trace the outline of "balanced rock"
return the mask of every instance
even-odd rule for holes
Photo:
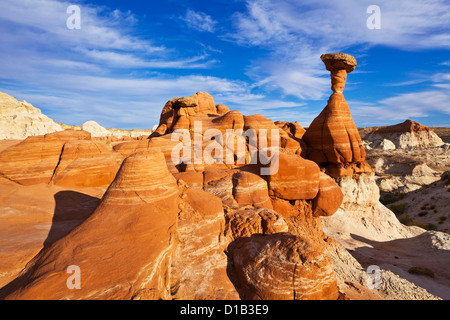
[[[369,167],[365,166],[365,159],[366,153],[360,136],[356,126],[352,118],[350,110],[342,92],[345,86],[347,73],[352,71],[356,65],[353,61],[352,57],[344,54],[332,54],[328,55],[323,55],[322,59],[331,73],[333,93],[329,99],[327,105],[317,118],[315,118],[302,138],[304,142],[308,145],[308,158],[314,161],[323,167],[330,166],[340,168],[344,167],[349,168],[351,164],[359,164],[359,168],[365,171],[370,171]],[[353,175],[353,170],[340,170],[338,174]]]
[[[320,58],[324,63],[326,67],[327,70],[331,72],[334,71],[340,70],[344,70],[348,73],[349,73],[356,69],[357,63],[356,59],[352,56],[344,53],[332,53],[330,54],[322,54]]]

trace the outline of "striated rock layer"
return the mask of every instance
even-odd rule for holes
[[[109,150],[85,131],[70,131],[28,139],[0,153],[1,174],[12,181],[31,186],[42,183],[89,186],[115,177],[95,211],[83,222],[65,236],[44,247],[27,265],[19,277],[0,290],[0,297],[10,299],[255,299],[336,299],[339,295],[331,263],[324,252],[325,240],[319,216],[333,214],[340,206],[342,199],[339,188],[333,180],[325,178],[316,163],[301,157],[303,147],[301,142],[302,128],[295,124],[279,126],[261,115],[243,116],[239,111],[230,111],[223,105],[215,106],[213,98],[204,92],[190,97],[171,99],[162,110],[160,127],[148,139],[123,142]],[[81,273],[81,289],[71,290],[67,287],[67,269],[71,266],[79,266]],[[265,258],[263,265],[269,274],[273,274],[281,291],[276,292],[268,279],[255,273],[261,253]],[[180,162],[174,161],[174,149],[183,153]],[[117,175],[113,165],[121,162],[125,158]],[[249,255],[247,246],[260,248]],[[252,136],[245,136],[245,130],[252,130]],[[176,135],[183,129],[187,136]],[[231,136],[223,138],[231,130]],[[16,159],[13,165],[8,159]]]
[[[407,120],[404,122],[396,125],[378,128],[372,131],[366,138],[372,148],[381,147],[385,149],[386,142],[394,146],[389,148],[391,149],[399,148],[400,149],[421,147],[419,148],[439,147],[445,144],[440,137],[429,128],[411,120]]]
[[[32,249],[42,248],[15,279],[0,289],[0,298],[7,299],[290,299],[382,299],[395,294],[399,297],[434,297],[422,289],[413,294],[413,284],[393,274],[394,269],[383,269],[383,288],[377,291],[366,287],[367,274],[363,269],[373,262],[369,250],[358,247],[358,241],[377,247],[379,242],[421,236],[420,232],[401,225],[390,211],[381,205],[372,170],[365,161],[364,148],[342,93],[347,74],[356,67],[356,59],[345,54],[328,54],[321,57],[331,74],[333,94],[327,106],[306,131],[296,122],[274,122],[261,115],[244,115],[215,102],[209,94],[200,92],[188,97],[171,98],[162,109],[159,127],[146,139],[121,142],[110,149],[106,143],[93,140],[87,131],[65,131],[27,139],[0,152],[0,182],[8,188],[15,185],[25,189],[74,185],[80,188],[104,184],[109,186],[95,210],[46,242],[44,246],[36,238]],[[80,273],[80,287],[74,290],[70,285],[74,278],[67,272],[75,267]],[[13,193],[2,195],[1,201],[6,204],[12,203]],[[21,268],[34,251],[26,251],[20,261]],[[434,234],[431,240],[435,243],[445,238]],[[401,245],[389,243],[396,251]],[[429,241],[425,236],[416,241]],[[355,249],[351,255],[345,248]],[[439,269],[439,277],[446,275]]]
[[[356,68],[356,60],[351,56],[341,53],[337,54],[328,54],[321,57],[327,68],[331,73],[332,87],[333,93],[330,97],[327,105],[317,118],[314,119],[302,138],[304,142],[308,145],[308,150],[307,157],[326,169],[327,173],[334,177],[347,176],[357,173],[368,172],[373,172],[365,160],[366,153],[360,136],[356,126],[352,118],[350,110],[342,92],[344,91],[347,74]]]
[[[65,130],[40,136],[30,137],[19,143],[8,148],[0,153],[0,175],[9,180],[25,185],[31,185],[39,183],[52,183],[63,186],[83,186],[87,187],[106,186],[112,182],[119,168],[122,157],[118,154],[112,152],[101,143],[92,141],[90,133],[85,131],[71,130]]]
[[[146,298],[153,299],[166,298],[170,296],[169,268],[171,264],[171,256],[175,247],[175,237],[178,207],[178,189],[176,181],[167,169],[163,155],[159,153],[140,152],[133,155],[125,160],[115,180],[109,187],[100,204],[92,215],[68,235],[44,249],[30,262],[20,276],[1,290],[0,297],[8,299],[127,299]],[[67,285],[67,268],[73,265],[78,266],[81,272],[81,289],[70,290]]]

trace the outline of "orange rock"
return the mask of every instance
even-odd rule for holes
[[[53,140],[60,140],[65,142],[77,140],[91,140],[91,133],[87,131],[79,130],[74,130],[68,129],[66,130],[52,133],[44,135],[44,139],[47,141]]]
[[[226,234],[232,241],[244,237],[249,237],[254,234],[262,234],[267,235],[282,232],[288,232],[288,227],[282,216],[278,213],[272,210],[263,208],[243,207],[235,209],[227,207],[226,210],[226,218],[227,222],[226,227]]]
[[[40,183],[53,183],[63,186],[81,186],[92,187],[109,185],[112,181],[119,168],[121,157],[107,149],[102,143],[91,141],[89,132],[78,130],[67,130],[42,136],[30,137],[16,145],[0,153],[0,172],[7,178],[24,185],[30,185]]]
[[[244,206],[248,205],[256,207],[261,207],[269,209],[272,209],[272,205],[268,194],[268,190],[267,183],[264,179],[257,175],[249,172],[239,171],[241,172],[236,172],[233,176],[233,195],[236,201],[240,206]]]
[[[177,141],[171,141],[172,136],[168,134],[160,137],[154,137],[150,139],[142,140],[138,140],[127,142],[121,143],[114,146],[113,149],[124,157],[127,157],[136,152],[143,151],[148,151],[157,150],[161,151],[164,155],[168,167],[171,173],[175,173],[179,172],[172,160],[172,150],[180,143]]]
[[[162,153],[141,152],[128,157],[123,163],[118,175],[105,194],[101,203],[90,217],[70,233],[42,250],[27,266],[22,275],[0,291],[0,297],[8,299],[137,299],[141,298],[154,299],[170,297],[169,269],[174,248],[178,208],[178,188],[175,180],[167,169]],[[80,289],[69,289],[67,283],[70,276],[67,272],[69,266],[78,266],[81,278]]]
[[[178,173],[173,173],[173,175],[177,180],[181,180],[185,182],[187,185],[193,189],[203,189],[203,173],[201,172],[180,172]]]
[[[269,185],[269,194],[285,200],[314,199],[319,191],[319,177],[320,169],[314,162],[304,159],[299,156],[289,154],[284,152],[280,152],[278,162],[278,171],[274,174],[268,175],[267,177]]]
[[[30,185],[40,183],[49,183],[53,175],[55,169],[58,164],[60,155],[65,141],[58,140],[49,142],[45,136],[36,136],[34,137],[29,137],[22,142],[11,147],[0,153],[0,175],[23,185]]]
[[[161,113],[159,125],[155,133],[152,133],[151,137],[173,132],[175,129],[174,125],[178,123],[178,128],[186,126],[186,116],[189,116],[197,114],[218,114],[218,110],[216,107],[213,97],[207,93],[203,92],[198,92],[190,97],[176,98],[170,99],[165,105]],[[221,108],[222,113],[225,108]]]
[[[114,179],[116,174],[119,169],[122,158],[109,150],[102,143],[96,142],[79,140],[81,141],[72,141],[65,143],[60,158],[59,163],[54,172],[51,182],[57,185],[64,186],[81,186],[85,187],[108,186]]]
[[[330,216],[334,214],[339,208],[342,203],[343,199],[343,194],[340,188],[333,179],[324,173],[320,173],[319,191],[318,195],[314,198],[313,203],[313,212],[314,216]]]
[[[238,294],[227,273],[228,258],[224,251],[226,244],[224,236],[225,219],[221,200],[205,191],[188,188],[182,195],[183,201],[178,218],[178,230],[177,235],[178,245],[173,257],[170,277],[172,290],[172,299],[235,299],[239,298]]]
[[[12,146],[0,153],[0,174],[9,179],[24,185],[28,185],[40,183],[49,183],[59,162],[60,157],[64,144],[71,141],[86,141],[91,139],[90,132],[75,130],[66,130],[39,136],[29,137],[20,143]]]
[[[222,115],[227,113],[231,110],[228,107],[222,104],[218,104],[217,106],[216,104],[217,113],[220,115]]]
[[[359,133],[351,115],[350,110],[342,92],[345,86],[347,72],[351,72],[356,66],[356,60],[351,56],[344,54],[330,54],[328,55],[323,55],[322,59],[331,73],[333,93],[328,101],[327,105],[317,118],[315,118],[302,138],[308,145],[308,150],[307,157],[322,166],[341,167],[341,164],[348,164],[361,162],[365,162],[366,153]],[[342,174],[348,174],[343,171]]]
[[[209,94],[205,92],[198,92],[193,96],[197,99],[198,103],[198,108],[195,113],[205,113],[205,114],[209,113],[213,113],[213,114],[217,113],[217,111],[215,103],[213,97]]]
[[[304,135],[303,139],[311,150],[308,154],[308,158],[320,164],[328,162],[334,164],[347,163],[351,163],[365,160],[365,150],[357,128],[353,121],[348,105],[345,101],[344,96],[340,93],[333,93],[328,102],[328,104],[318,117],[314,119],[310,126]]]
[[[334,272],[332,263],[321,247],[303,238],[286,233],[279,233],[266,236],[254,235],[249,238],[242,238],[238,240],[233,251],[233,261],[238,280],[241,285],[242,294],[244,299],[253,300],[335,300],[338,296],[337,282]]]
[[[402,123],[395,125],[377,128],[373,130],[370,134],[381,134],[398,133],[411,132],[432,131],[431,129],[417,122],[411,120],[407,120]]]
[[[275,124],[286,132],[290,134],[294,137],[298,139],[301,139],[303,135],[306,131],[298,122],[299,121],[294,122],[280,121],[276,121]]]

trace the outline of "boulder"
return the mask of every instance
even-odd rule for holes
[[[318,193],[319,189],[320,173],[319,167],[312,161],[304,159],[299,156],[290,154],[285,152],[280,152],[278,159],[278,171],[275,173],[267,176],[269,188],[269,194],[285,200],[289,200],[314,199]]]
[[[233,195],[237,203],[241,206],[246,206],[248,205],[256,207],[261,207],[269,209],[272,209],[272,204],[268,192],[268,188],[266,180],[257,175],[253,173],[242,171],[238,171],[233,176]]]
[[[350,110],[342,92],[344,88],[348,72],[351,72],[356,66],[356,62],[352,56],[341,54],[336,54],[322,55],[322,59],[326,65],[327,69],[331,71],[332,87],[333,93],[330,97],[326,106],[316,119],[315,118],[302,138],[304,142],[308,145],[308,150],[307,157],[324,167],[330,166],[332,170],[336,168],[341,168],[333,171],[341,175],[350,175],[354,173],[353,166],[349,166],[349,164],[365,163],[365,150],[357,128],[352,118]],[[359,169],[366,171],[372,171],[364,165],[359,165]],[[345,166],[349,170],[342,170]]]
[[[90,132],[92,137],[105,137],[113,135],[106,129],[98,124],[97,122],[93,121],[86,121],[82,126],[82,130]]]
[[[314,198],[313,203],[313,212],[314,216],[330,216],[334,214],[339,208],[342,204],[344,195],[342,191],[335,181],[330,177],[324,173],[320,172],[319,190],[318,195]]]
[[[233,263],[241,288],[243,298],[250,300],[334,300],[338,297],[337,283],[332,263],[321,247],[314,244],[303,238],[286,233],[278,233],[266,236],[254,235],[249,238],[242,238],[237,243],[233,251]]]

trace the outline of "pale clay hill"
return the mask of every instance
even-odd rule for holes
[[[450,232],[450,218],[449,214],[450,202],[450,195],[448,191],[450,171],[450,144],[443,141],[448,137],[449,128],[436,128],[443,138],[442,140],[432,129],[410,120],[403,123],[392,126],[363,130],[363,139],[366,143],[367,151],[367,160],[374,169],[376,181],[381,193],[383,203],[394,211],[403,223],[409,225],[417,225],[427,229],[446,232]],[[381,143],[373,143],[373,135],[383,139]],[[397,139],[395,144],[385,138],[392,139],[393,135]],[[391,144],[390,148],[385,147]]]
[[[20,102],[11,96],[4,93],[0,92],[0,139],[23,139],[29,136],[36,136],[63,130],[61,126],[46,116],[42,114],[40,110],[34,107],[29,103],[25,101]]]
[[[106,133],[93,123],[86,125],[94,133],[77,128],[29,137],[22,141],[3,140],[0,145],[0,299],[315,299],[370,299],[409,300],[450,299],[450,236],[446,233],[402,224],[393,212],[380,202],[379,175],[395,163],[372,164],[371,150],[366,150],[343,93],[347,76],[357,67],[355,58],[346,54],[322,54],[322,60],[331,74],[332,93],[325,108],[306,130],[297,123],[270,120],[261,115],[244,115],[216,102],[210,94],[199,92],[191,96],[170,99],[162,109],[159,125],[147,138],[117,142],[109,148],[94,135]],[[237,130],[233,138],[239,139],[239,130],[255,130],[258,136],[268,129],[279,133],[265,145],[257,144],[256,150],[262,158],[256,163],[248,164],[250,141],[245,141],[244,153],[228,140],[221,141],[214,150],[231,152],[231,162],[207,161],[194,162],[192,153],[187,163],[174,163],[171,157],[173,149],[180,144],[173,138],[178,129],[193,133],[202,143],[202,150],[208,149],[207,134],[209,128],[224,133],[229,129]],[[81,269],[80,289],[69,289],[67,268],[74,265]],[[269,175],[262,174],[267,167],[268,149],[279,144],[279,156],[269,155],[279,169]],[[433,174],[446,163],[416,167],[410,172],[416,176]],[[202,131],[194,131],[195,122],[202,122]],[[442,189],[448,194],[449,186],[442,181]],[[191,141],[182,145],[189,149],[194,148]]]

